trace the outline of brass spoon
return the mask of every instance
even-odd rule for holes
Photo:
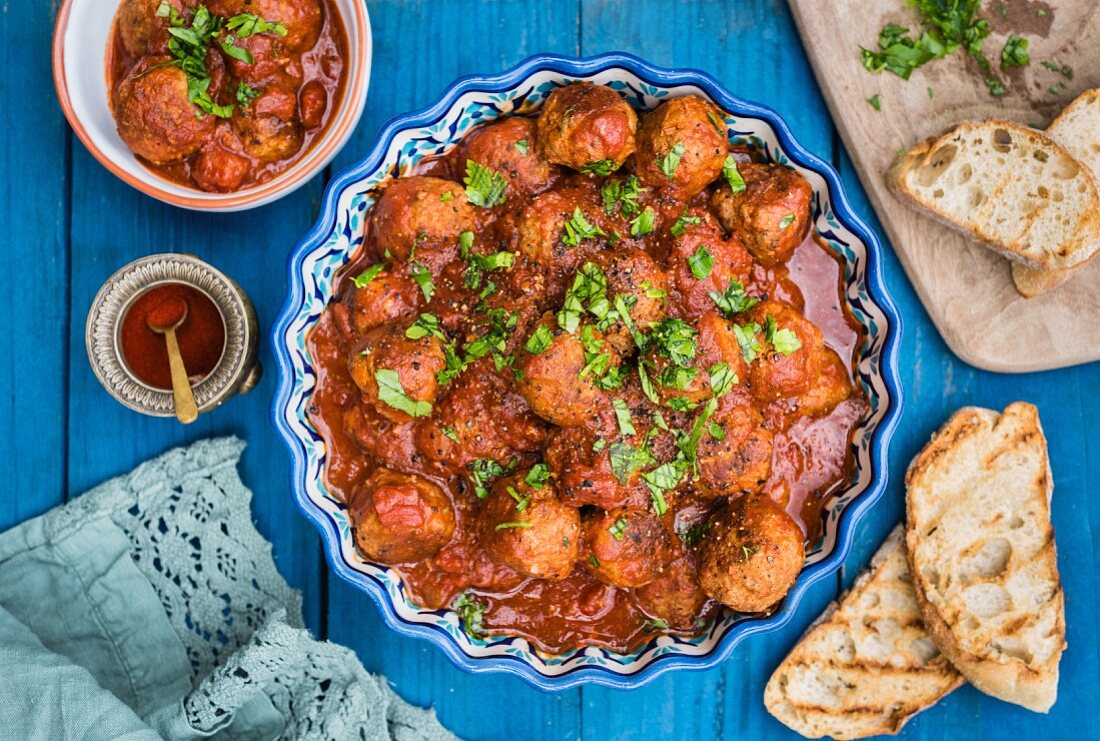
[[[147,318],[147,326],[154,332],[165,336],[172,380],[174,403],[177,418],[181,424],[188,424],[194,422],[198,415],[197,407],[188,376],[179,348],[175,331],[186,321],[188,314],[188,307],[185,301],[181,301],[183,309],[177,320],[169,326],[159,326],[153,323],[151,318]]]

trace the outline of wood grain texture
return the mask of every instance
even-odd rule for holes
[[[899,151],[964,121],[1002,118],[1041,128],[1082,90],[1100,85],[1100,5],[1088,0],[1002,0],[987,2],[983,15],[994,29],[984,48],[997,65],[1005,39],[1013,32],[1027,36],[1032,64],[1003,73],[1009,93],[997,99],[989,94],[976,63],[960,52],[916,70],[908,82],[888,73],[873,75],[861,67],[859,47],[875,48],[880,28],[891,22],[914,29],[919,26],[916,11],[895,0],[837,0],[825,13],[819,0],[790,0],[791,9],[833,117],[878,215],[934,324],[954,352],[973,366],[1003,372],[1022,372],[1062,367],[1100,359],[1100,277],[1100,260],[1082,267],[1066,285],[1030,300],[1021,297],[1012,285],[1009,262],[903,204],[887,191],[883,175]],[[1072,81],[1040,65],[1043,59],[1072,67]],[[878,94],[881,112],[865,102]]]

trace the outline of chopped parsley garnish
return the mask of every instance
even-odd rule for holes
[[[746,183],[739,172],[736,160],[732,154],[727,156],[723,166],[722,173],[734,194],[742,192],[746,189]]]
[[[640,382],[643,392],[652,403],[657,404],[661,401],[649,377],[644,361],[640,361],[637,366]]]
[[[867,99],[867,102],[877,111],[881,111],[881,105],[880,96],[877,94]]]
[[[612,174],[619,166],[614,159],[606,159],[590,162],[580,172],[594,174],[601,177],[606,177]]]
[[[253,35],[263,33],[273,33],[282,37],[287,36],[287,28],[280,22],[271,23],[252,13],[241,13],[230,18],[226,24],[228,29],[236,34],[238,38],[246,38]]]
[[[620,434],[624,436],[631,436],[636,434],[636,430],[633,424],[630,411],[625,401],[621,398],[614,398],[612,402]]]
[[[379,274],[386,268],[385,264],[380,263],[368,267],[365,271],[354,277],[352,282],[356,288],[364,288]]]
[[[644,280],[640,285],[640,287],[645,293],[648,298],[663,299],[667,298],[667,291],[655,286],[648,280]]]
[[[508,486],[506,490],[509,495],[515,502],[515,508],[517,512],[523,512],[527,507],[530,502],[530,497],[525,497],[519,494],[513,486]]]
[[[670,180],[674,177],[682,157],[686,150],[685,145],[681,142],[676,142],[664,157],[660,158],[658,162],[658,166],[662,173]]]
[[[461,619],[465,630],[472,637],[480,637],[483,629],[484,614],[487,608],[487,604],[479,600],[470,592],[464,592],[452,603],[452,608]]]
[[[449,190],[444,192],[440,196],[440,202],[450,202],[453,198],[453,192]],[[463,232],[463,234],[469,233],[472,237],[472,232]]]
[[[498,531],[512,529],[526,529],[531,527],[533,523],[526,521],[513,521],[509,522],[503,522],[496,525],[494,530]]]
[[[591,448],[592,452],[599,453],[606,447],[607,443],[606,439],[602,438],[596,438]]]
[[[534,464],[525,477],[525,483],[536,489],[543,489],[550,477],[550,470],[546,463],[541,463]]]
[[[593,568],[599,569],[600,565],[599,561],[595,555],[589,554],[587,561],[591,564]]]
[[[740,549],[740,562],[743,563],[747,562],[753,555],[760,551],[760,546],[752,544],[743,544]]]
[[[1030,57],[1027,51],[1030,42],[1026,38],[1013,34],[1007,40],[1001,54],[1001,67],[1005,69],[1026,66],[1030,61]]]
[[[246,108],[260,95],[254,89],[242,81],[239,80],[236,91],[236,99],[242,108]]]
[[[720,397],[729,392],[734,385],[738,383],[738,377],[736,373],[731,370],[726,362],[718,362],[709,369],[709,378],[711,387],[713,392],[716,397]]]
[[[608,528],[608,532],[617,540],[622,540],[625,534],[625,532],[628,526],[628,520],[624,517],[620,517]]]
[[[658,382],[661,386],[675,390],[686,390],[698,373],[694,367],[684,367],[676,365],[670,365],[662,369],[657,378]]]
[[[188,27],[185,19],[176,12],[168,2],[164,0],[157,8],[156,15],[169,20],[167,48],[174,58],[165,64],[179,67],[186,76],[188,100],[197,108],[196,115],[201,118],[205,113],[220,118],[229,118],[233,113],[234,105],[221,105],[215,102],[209,93],[211,80],[205,61],[210,43],[221,38],[223,19],[212,15],[202,4],[196,10]],[[233,42],[227,42],[231,49]]]
[[[1067,79],[1072,81],[1074,74],[1071,68],[1065,65],[1060,66],[1050,61],[1045,60],[1041,62],[1043,67],[1053,72],[1060,74]]]
[[[728,317],[748,310],[759,303],[759,299],[749,296],[746,292],[743,284],[732,278],[729,285],[725,292],[709,291],[708,295],[714,302],[719,310]]]
[[[490,208],[504,203],[506,199],[507,182],[502,175],[472,160],[467,160],[466,169],[466,175],[463,181],[466,187],[467,200],[475,206]]]
[[[431,414],[432,406],[430,402],[421,400],[415,400],[409,397],[401,383],[398,373],[390,369],[381,368],[374,371],[374,377],[379,389],[379,399],[389,406],[413,417],[425,417]]]
[[[766,319],[765,334],[767,342],[778,352],[783,355],[789,355],[802,347],[801,343],[796,334],[790,329],[782,329],[778,328],[774,317],[769,314]]]
[[[698,331],[688,323],[678,318],[667,317],[654,326],[652,332],[652,342],[659,353],[680,366],[689,366],[694,359],[696,351],[696,338]]]
[[[578,246],[582,240],[595,238],[599,236],[606,236],[606,232],[589,222],[579,207],[577,207],[570,218],[564,223],[565,233],[562,238],[562,243],[568,246]]]
[[[444,342],[448,342],[449,340],[442,330],[438,318],[434,314],[428,313],[421,313],[411,326],[406,330],[405,335],[410,339],[416,340],[430,335],[439,339]]]
[[[701,222],[701,218],[697,216],[689,216],[685,211],[677,220],[670,229],[670,233],[675,237],[680,237],[685,233],[687,225],[699,225]]]
[[[645,236],[653,232],[655,224],[655,212],[648,207],[631,221],[631,227],[630,232],[632,236],[637,237]]]
[[[441,429],[442,434],[449,439],[456,443],[459,443],[459,438],[455,429],[455,428],[448,426],[442,426]]]
[[[419,262],[412,262],[409,266],[409,271],[411,276],[420,288],[426,301],[430,301],[435,290],[430,270]]]
[[[581,328],[580,335],[585,361],[585,365],[577,377],[582,380],[591,374],[595,386],[603,390],[608,390],[620,388],[624,379],[618,367],[611,367],[612,355],[605,350],[605,343],[595,337],[594,329],[590,324]]]
[[[474,460],[469,469],[471,481],[478,499],[485,499],[489,494],[488,487],[492,480],[503,475],[514,466],[515,462],[510,462],[506,468],[495,460],[486,458]]]
[[[714,264],[714,260],[712,255],[706,246],[700,246],[695,253],[688,257],[687,261],[693,275],[698,281],[709,277]]]
[[[585,312],[591,313],[597,320],[597,329],[603,331],[620,319],[619,312],[614,309],[607,295],[608,289],[607,279],[602,269],[592,262],[585,262],[575,274],[573,283],[567,291],[561,308],[556,316],[557,322],[560,327],[571,334],[575,333]]]
[[[660,631],[667,630],[669,626],[667,620],[660,618],[647,618],[643,624],[643,630],[649,631],[658,630]]]
[[[526,139],[522,139],[515,142],[513,146],[522,156],[527,156],[528,152],[528,142]]]
[[[782,217],[779,223],[779,227],[782,229],[788,228],[795,220],[795,214],[789,213]]]
[[[544,324],[539,324],[528,338],[525,345],[525,350],[533,355],[538,355],[548,349],[552,343],[553,337],[552,332],[548,326]]]
[[[641,478],[649,488],[655,513],[659,516],[663,516],[667,511],[667,503],[663,495],[678,486],[684,472],[683,468],[674,462],[662,464],[651,471],[642,474]]]
[[[638,201],[640,194],[646,190],[635,175],[629,175],[626,179],[609,182],[600,189],[605,212],[610,215],[620,211],[623,217],[629,219],[633,218],[639,214],[640,208]]]
[[[613,442],[609,447],[609,455],[612,471],[619,483],[626,484],[634,473],[653,462],[652,457],[646,448],[639,449],[622,442]]]
[[[759,352],[763,349],[758,339],[757,335],[761,330],[759,323],[751,322],[744,325],[732,324],[734,334],[742,353],[745,362],[751,364]]]
[[[691,527],[680,530],[678,534],[682,542],[689,547],[693,547],[699,543],[706,532],[710,529],[711,524],[708,520]]]

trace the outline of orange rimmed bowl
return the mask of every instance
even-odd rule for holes
[[[331,0],[339,12],[348,37],[348,57],[345,61],[346,82],[340,104],[321,136],[304,156],[280,174],[263,183],[231,193],[209,193],[173,182],[144,166],[119,138],[110,108],[107,75],[107,55],[115,14],[122,0],[63,0],[56,21],[52,50],[53,75],[58,99],[69,124],[90,153],[103,165],[127,184],[156,199],[188,209],[207,211],[237,211],[256,207],[273,201],[297,189],[328,164],[349,139],[365,107],[371,64],[372,40],[369,16],[363,0]]]

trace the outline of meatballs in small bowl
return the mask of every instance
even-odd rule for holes
[[[901,406],[896,356],[900,319],[881,279],[881,246],[849,206],[836,171],[800,146],[774,111],[735,97],[703,72],[659,68],[624,53],[581,59],[539,55],[500,75],[461,78],[433,106],[390,120],[367,157],[332,180],[318,222],[290,256],[288,299],[272,331],[280,378],[272,415],[291,452],[296,503],[320,530],[332,570],[370,595],[393,630],[433,642],[464,670],[510,672],[549,692],[588,682],[633,688],[670,669],[712,667],[749,635],[774,630],[789,621],[809,585],[836,571],[851,547],[856,523],[885,490],[886,452]]]
[[[53,73],[58,98],[71,127],[91,154],[120,179],[153,198],[192,210],[235,211],[266,204],[298,188],[328,164],[352,134],[365,105],[371,58],[371,33],[366,7],[356,0],[108,0],[94,3],[64,0],[58,13],[53,42]]]

